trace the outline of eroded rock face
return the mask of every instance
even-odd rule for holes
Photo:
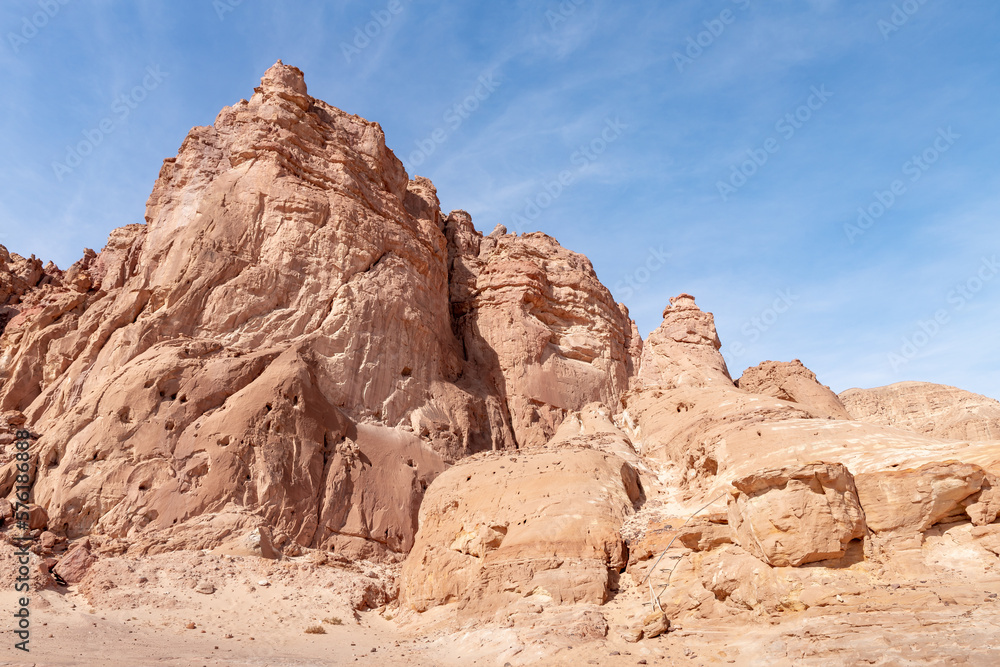
[[[454,456],[503,444],[483,418],[482,401],[455,385],[463,365],[449,315],[446,241],[433,189],[426,181],[409,182],[378,126],[308,97],[300,70],[279,64],[269,70],[253,97],[221,112],[213,126],[192,129],[176,158],[165,161],[147,207],[147,225],[116,230],[102,254],[87,257],[62,277],[63,286],[21,309],[2,336],[0,407],[23,410],[41,435],[35,498],[49,509],[51,526],[74,537],[93,531],[129,540],[140,530],[168,530],[200,514],[218,512],[230,504],[259,512],[275,530],[277,542],[350,549],[359,540],[392,551],[404,551],[411,544],[422,487]],[[418,408],[437,417],[420,437],[409,432],[379,430],[407,425]],[[394,496],[387,513],[364,487],[372,486]]]
[[[429,482],[449,464],[470,453],[544,444],[569,412],[595,401],[612,406],[627,387],[640,344],[626,311],[597,280],[589,261],[540,233],[517,237],[499,230],[484,239],[463,212],[442,216],[434,186],[424,178],[409,179],[378,126],[310,97],[301,70],[278,63],[266,72],[253,96],[221,111],[212,126],[193,128],[176,157],[165,161],[147,204],[146,224],[115,229],[102,253],[89,252],[66,272],[0,251],[0,410],[20,410],[41,438],[34,447],[35,499],[48,511],[51,530],[73,537],[95,532],[125,541],[144,554],[188,538],[210,549],[258,527],[247,515],[260,517],[278,549],[296,545],[347,551],[353,558],[407,552],[412,545],[420,500]],[[9,493],[14,476],[9,460],[0,461],[0,496]],[[199,516],[224,527],[214,542],[198,526]]]
[[[63,273],[51,263],[44,266],[41,261],[33,256],[26,258],[10,253],[4,246],[0,245],[0,334],[2,334],[8,322],[12,319],[23,309],[39,302],[41,296],[47,292],[46,287],[52,285],[61,286]],[[86,259],[94,257],[93,251],[86,250]],[[73,284],[72,280],[68,283]]]
[[[807,368],[798,359],[790,362],[766,361],[755,367],[748,368],[736,382],[739,388],[752,393],[767,395],[801,405],[816,417],[835,419],[852,419],[845,407],[829,387],[819,383],[814,373]]]
[[[849,542],[865,536],[865,518],[852,475],[842,464],[817,463],[789,468],[767,470],[733,481],[736,491],[729,498],[729,522],[735,533],[738,543],[744,550],[774,566],[792,566],[844,556]]]
[[[857,490],[867,518],[868,526],[876,532],[891,532],[913,534],[925,531],[937,523],[966,518],[966,505],[975,504],[987,475],[978,465],[949,461],[928,464],[913,470],[886,471],[858,474],[856,478]]]
[[[569,415],[562,423],[549,442],[549,446],[581,446],[599,450],[616,455],[638,470],[644,470],[646,466],[642,458],[637,453],[631,440],[613,420],[613,412],[602,403],[592,403],[585,406],[580,410]]]
[[[542,604],[603,603],[608,597],[612,572],[625,566],[627,557],[619,530],[641,495],[635,470],[617,456],[593,450],[569,447],[535,449],[509,456],[475,457],[451,468],[438,477],[423,500],[417,541],[404,565],[400,599],[418,612],[454,602],[460,615],[490,619],[526,596]]]
[[[963,501],[966,512],[973,524],[977,526],[984,526],[995,522],[1000,516],[1000,476],[989,472],[985,472],[983,481],[979,492]]]
[[[1000,440],[1000,401],[949,386],[922,382],[902,382],[870,389],[849,389],[838,395],[854,419],[909,430],[939,438],[963,440]]]
[[[452,274],[451,299],[458,333],[468,359],[484,380],[507,401],[513,433],[520,448],[543,444],[554,434],[567,414],[595,401],[612,407],[627,388],[642,344],[624,306],[615,303],[609,292],[597,279],[589,259],[561,247],[554,239],[539,232],[517,236],[499,228],[485,238],[473,228],[467,213],[456,211],[449,216],[446,229]]]
[[[441,621],[486,620],[534,637],[531,646],[554,645],[552,627],[574,641],[603,640],[615,615],[632,617],[629,641],[665,632],[670,619],[742,619],[815,608],[867,610],[874,601],[895,612],[897,577],[936,582],[947,615],[954,585],[972,586],[977,613],[999,549],[1000,451],[994,442],[955,443],[940,438],[996,438],[994,404],[949,388],[893,387],[843,395],[847,408],[800,363],[765,362],[732,382],[712,319],[686,293],[672,298],[661,325],[644,345],[626,311],[597,280],[590,262],[543,234],[479,233],[463,210],[443,216],[432,183],[408,176],[385,143],[380,127],[311,98],[300,71],[278,63],[250,98],[222,111],[212,126],[192,129],[177,157],[166,161],[148,203],[146,224],[115,229],[101,253],[88,252],[66,271],[0,250],[0,520],[10,523],[14,429],[31,429],[35,494],[28,521],[53,560],[67,538],[91,534],[93,549],[80,542],[57,565],[67,578],[109,590],[129,568],[111,561],[189,550],[276,560],[308,553],[309,563],[405,558],[400,595],[405,606]],[[357,609],[394,602],[397,581],[387,564],[352,596]],[[730,497],[729,513],[689,514],[717,497]],[[666,615],[649,613],[649,588],[660,591]],[[49,561],[33,560],[33,576],[44,586]],[[845,558],[835,567],[790,568],[831,558]],[[915,584],[906,611],[928,603]],[[191,580],[206,595],[220,582]],[[868,524],[878,533],[859,545]]]

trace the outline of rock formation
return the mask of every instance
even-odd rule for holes
[[[401,596],[404,603],[421,612],[438,605],[455,604],[460,614],[502,619],[512,605],[589,603],[600,604],[607,601],[614,576],[627,563],[627,553],[619,529],[641,495],[636,471],[618,457],[590,449],[567,447],[526,450],[514,456],[493,455],[486,458],[474,457],[447,470],[432,485],[421,508],[419,537],[404,566]]]
[[[147,204],[146,223],[115,230],[101,254],[91,253],[63,274],[32,260],[0,255],[0,285],[7,321],[0,344],[0,409],[22,411],[39,434],[35,498],[49,510],[50,526],[73,537],[95,532],[120,538],[145,551],[187,530],[186,523],[207,514],[225,516],[226,534],[268,525],[278,544],[344,549],[360,554],[407,552],[412,544],[420,500],[427,485],[450,462],[470,453],[543,444],[567,413],[595,400],[613,403],[627,385],[634,349],[631,321],[593,274],[590,262],[543,235],[481,237],[463,212],[442,216],[434,188],[425,178],[409,179],[376,125],[309,97],[301,71],[280,63],[268,70],[252,97],[222,111],[212,126],[193,128],[175,158],[166,160]]]
[[[405,172],[379,126],[309,96],[301,71],[278,61],[249,98],[222,110],[211,126],[192,128],[176,157],[165,161],[147,204],[145,223],[125,226],[67,270],[0,250],[0,552],[10,555],[18,472],[13,433],[28,430],[33,497],[22,515],[34,543],[30,577],[37,587],[55,585],[49,570],[94,599],[181,553],[201,572],[241,571],[229,557],[275,573],[284,568],[354,567],[358,573],[334,577],[348,594],[351,610],[375,607],[417,630],[464,631],[461,641],[495,647],[519,664],[545,659],[561,646],[670,637],[680,623],[735,623],[742,641],[773,624],[797,623],[876,645],[885,632],[907,632],[929,665],[951,660],[941,647],[997,635],[1000,613],[990,607],[1000,552],[1000,403],[949,387],[912,382],[836,395],[800,362],[763,362],[732,381],[712,316],[685,293],[671,298],[661,325],[644,340],[586,260],[544,234],[480,233],[464,210],[443,214],[432,182]],[[913,611],[952,624],[957,608],[975,629],[937,644],[923,639]],[[224,581],[185,577],[187,588],[211,597]],[[759,647],[748,665],[773,651]]]
[[[1000,440],[1000,401],[949,386],[920,382],[902,382],[891,385],[870,389],[849,389],[841,393],[839,397],[853,418],[862,421],[904,429],[939,438],[962,440]]]
[[[560,247],[556,240],[539,232],[516,236],[500,228],[485,238],[473,228],[469,214],[459,211],[449,215],[446,225],[452,276],[451,301],[457,330],[470,364],[507,403],[517,444],[523,448],[543,444],[552,436],[566,415],[594,401],[613,406],[627,387],[641,345],[624,305],[616,304],[607,289],[597,279],[589,259]]]
[[[897,532],[922,533],[936,524],[951,522],[967,517],[967,506],[976,504],[987,474],[978,466],[951,461],[924,465],[914,470],[896,470],[861,474],[856,478],[857,492],[863,505],[867,508],[867,525],[876,532]],[[984,517],[979,520],[990,524],[997,518],[993,514],[992,518]]]
[[[681,386],[692,387],[721,386],[729,388],[733,383],[724,359],[719,351],[721,344],[716,331],[712,314],[700,311],[691,295],[681,294],[670,299],[670,304],[663,312],[663,322],[645,341],[638,377],[643,386],[673,389]]]
[[[793,468],[767,470],[733,481],[735,492],[729,498],[729,522],[737,537],[738,544],[749,553],[773,566],[795,566],[811,562],[844,557],[849,542],[866,536],[865,518],[852,475],[842,464],[810,464]]]
[[[801,405],[812,414],[818,417],[848,420],[852,418],[838,397],[826,386],[819,383],[814,373],[807,368],[798,359],[791,362],[779,362],[767,361],[755,367],[747,369],[736,382],[738,387],[748,392],[770,396]]]

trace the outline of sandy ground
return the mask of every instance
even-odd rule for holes
[[[47,590],[40,595],[51,607],[34,609],[30,658],[18,656],[6,631],[2,665],[118,666],[133,665],[204,665],[291,666],[348,664],[356,661],[384,665],[414,665],[413,656],[420,652],[407,641],[402,641],[393,624],[372,612],[362,615],[358,621],[349,617],[342,626],[323,624],[327,634],[306,634],[294,608],[285,610],[291,615],[254,613],[225,605],[216,605],[196,610],[165,610],[153,608],[93,612],[79,594],[59,594]],[[6,593],[0,599],[4,609],[13,608],[14,596]],[[417,664],[437,664],[435,658],[429,656]],[[195,629],[186,629],[189,619],[195,619]]]
[[[864,622],[841,615],[807,616],[751,627],[716,622],[687,627],[651,641],[628,644],[614,638],[575,646],[561,639],[510,655],[509,646],[519,643],[502,629],[411,638],[373,611],[341,626],[328,626],[326,635],[308,635],[295,623],[234,610],[190,631],[180,622],[192,614],[210,617],[210,613],[169,614],[157,609],[90,613],[77,595],[46,592],[41,595],[53,606],[37,611],[30,658],[14,655],[6,639],[0,666],[135,666],[154,665],[199,666],[295,666],[364,664],[384,666],[434,666],[532,664],[556,666],[607,665],[811,665],[1000,665],[1000,614],[966,620],[958,613],[891,614],[865,615]],[[7,593],[0,598],[6,609],[13,602]]]
[[[624,641],[617,631],[645,593],[635,588],[624,590],[600,610],[612,628],[604,639],[582,639],[546,613],[513,627],[481,626],[459,631],[411,613],[398,616],[393,606],[358,612],[354,608],[392,595],[390,567],[367,563],[334,564],[182,552],[137,559],[105,558],[97,564],[85,584],[43,590],[32,595],[32,635],[30,655],[15,650],[9,622],[4,623],[0,665],[141,667],[146,665],[195,666],[286,666],[370,664],[381,667],[542,665],[576,667],[587,665],[738,665],[778,667],[805,665],[964,665],[990,667],[1000,664],[1000,581],[969,583],[964,591],[943,591],[917,581],[881,592],[877,600],[869,593],[845,597],[842,605],[811,608],[804,612],[751,619],[703,619],[686,621],[665,636],[632,644]],[[0,594],[0,608],[7,619],[19,595],[9,590]],[[320,625],[326,634],[306,634],[307,627]]]

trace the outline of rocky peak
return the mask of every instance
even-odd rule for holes
[[[820,383],[813,372],[804,366],[800,360],[796,359],[790,362],[765,361],[755,367],[748,368],[737,381],[737,386],[745,391],[765,395],[799,404],[817,417],[836,419],[847,419],[851,418],[843,404],[830,388]]]
[[[639,381],[646,386],[657,386],[671,389],[680,386],[698,386],[719,385],[732,387],[733,383],[723,358],[719,351],[721,344],[715,327],[713,314],[702,311],[696,304],[693,295],[681,294],[670,299],[670,305],[664,310],[662,323],[643,344],[642,359],[639,372]]]
[[[687,310],[700,311],[700,309],[695,302],[695,297],[689,294],[683,293],[670,298],[669,304],[664,310],[662,315],[665,320],[668,316],[668,314],[675,313],[679,311]]]
[[[304,110],[308,110],[314,100],[308,94],[303,72],[296,67],[284,65],[279,59],[275,64],[267,70],[261,80],[261,86],[254,91],[267,97],[269,95],[275,95],[291,101]]]

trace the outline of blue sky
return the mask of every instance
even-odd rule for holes
[[[311,95],[382,124],[389,144],[411,172],[433,179],[445,210],[468,209],[480,229],[542,230],[592,260],[600,278],[630,309],[643,335],[657,326],[670,296],[689,291],[715,317],[733,376],[763,360],[799,358],[836,390],[913,379],[950,384],[1000,398],[1000,268],[994,264],[1000,252],[1000,5],[993,0],[865,2],[822,0],[623,2],[596,0],[489,3],[436,3],[423,0],[270,3],[262,0],[184,0],[162,1],[6,0],[0,7],[0,130],[0,241],[15,253],[39,255],[66,268],[88,247],[100,250],[112,228],[142,221],[146,200],[163,159],[174,155],[191,126],[211,124],[220,109],[250,95],[263,72],[279,58],[304,70]],[[82,142],[87,155],[68,154]]]

